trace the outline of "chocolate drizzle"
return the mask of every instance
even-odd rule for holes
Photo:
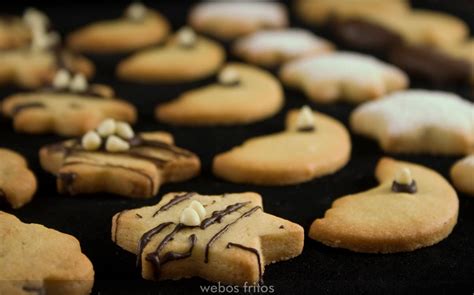
[[[201,229],[205,229],[209,226],[217,222],[220,223],[225,216],[230,214],[236,211],[250,203],[251,202],[243,202],[241,203],[236,203],[228,206],[224,209],[223,210],[215,211],[211,214],[211,216],[203,220],[202,221],[200,227]]]
[[[44,288],[42,287],[24,286],[23,285],[22,290],[29,293],[36,293],[38,295],[45,295],[46,293]]]
[[[197,241],[197,238],[195,234],[189,235],[190,247],[188,251],[183,253],[171,252],[171,251],[164,254],[161,260],[161,265],[163,265],[168,262],[176,260],[184,259],[191,256],[192,254],[193,249]]]
[[[242,215],[232,222],[228,224],[225,226],[214,235],[209,241],[206,246],[205,251],[205,255],[204,262],[208,264],[209,258],[209,250],[211,245],[217,240],[232,226],[237,223],[237,222],[243,218],[251,216],[254,212],[261,208],[260,206],[256,206],[242,214]]]
[[[155,227],[143,234],[139,242],[138,249],[138,251],[136,265],[139,266],[140,264],[143,251],[146,246],[156,234],[160,233],[161,231],[167,227],[172,224],[175,224],[172,222],[165,222]]]
[[[171,200],[167,203],[158,209],[152,216],[153,218],[161,212],[166,211],[172,207],[190,198],[196,194],[193,192],[189,193],[186,193],[182,195],[177,195]]]
[[[42,103],[38,102],[32,102],[28,103],[18,104],[13,107],[12,112],[11,111],[12,116],[15,116],[21,112],[27,109],[38,108],[43,108],[47,107]]]
[[[311,132],[315,131],[315,126],[306,126],[301,128],[300,129],[299,127],[297,131],[300,132]]]
[[[262,277],[263,272],[262,271],[262,267],[260,254],[257,249],[245,246],[240,244],[229,242],[226,247],[226,248],[230,249],[231,247],[235,247],[252,253],[256,255],[257,259],[258,266],[259,272],[259,284],[263,283]]]
[[[395,181],[393,181],[391,189],[393,192],[400,193],[408,193],[413,194],[417,192],[417,188],[416,181],[414,180],[409,184],[401,184]]]

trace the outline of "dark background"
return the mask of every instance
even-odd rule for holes
[[[42,145],[61,140],[59,136],[49,135],[34,136],[14,133],[10,121],[0,117],[0,146],[17,150],[26,156],[39,181],[39,189],[33,201],[20,210],[2,209],[16,215],[25,222],[35,222],[73,235],[79,239],[84,252],[92,260],[96,273],[93,294],[185,294],[200,293],[199,286],[213,284],[197,278],[177,281],[152,282],[141,279],[140,270],[135,268],[135,256],[119,248],[110,239],[111,216],[122,210],[156,204],[164,193],[175,191],[196,191],[203,194],[220,194],[228,192],[256,191],[263,196],[265,211],[300,224],[307,230],[314,219],[322,216],[335,198],[372,188],[376,183],[373,174],[376,162],[383,154],[375,142],[352,134],[353,146],[352,159],[346,167],[335,174],[300,185],[272,188],[228,183],[214,177],[209,170],[213,156],[230,148],[253,136],[281,131],[287,109],[309,104],[317,110],[335,117],[346,124],[353,106],[342,103],[323,105],[311,103],[300,92],[287,90],[285,109],[274,117],[258,123],[245,126],[206,128],[179,128],[159,123],[154,119],[153,110],[157,103],[173,99],[182,92],[207,83],[211,80],[177,85],[142,85],[117,81],[114,77],[115,64],[125,56],[91,56],[97,67],[97,73],[93,81],[112,85],[120,96],[135,104],[140,112],[136,131],[167,130],[173,134],[178,145],[196,152],[202,160],[203,168],[200,176],[188,182],[163,185],[157,197],[147,200],[135,200],[102,194],[71,197],[57,195],[55,178],[42,170],[39,164],[37,153]],[[356,254],[345,250],[329,248],[306,237],[303,254],[292,260],[271,265],[266,268],[264,276],[265,286],[273,285],[277,294],[376,293],[413,293],[423,291],[450,293],[456,290],[461,294],[474,294],[474,199],[459,193],[460,207],[458,224],[447,239],[434,246],[408,253],[385,255]],[[0,12],[21,13],[26,6],[34,5],[49,14],[55,27],[63,34],[92,21],[119,16],[128,2],[52,1],[13,1],[1,4]],[[473,29],[474,0],[424,1],[413,1],[415,6],[447,11],[463,18]],[[175,30],[184,24],[192,1],[145,1],[147,5],[155,7],[168,17]],[[450,166],[458,159],[453,157],[409,156],[393,155],[398,159],[413,161],[435,169],[447,178]],[[18,90],[12,87],[0,87],[0,100]],[[471,89],[451,89],[467,99],[473,99]],[[304,26],[292,15],[292,26]],[[426,88],[426,84],[413,86]]]

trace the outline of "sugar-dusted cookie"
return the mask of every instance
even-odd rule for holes
[[[123,211],[115,215],[112,222],[112,240],[122,248],[137,255],[137,263],[142,266],[142,276],[146,279],[154,280],[177,279],[198,276],[210,281],[236,285],[255,284],[261,281],[266,265],[279,261],[290,259],[301,254],[304,241],[304,232],[302,226],[263,212],[261,196],[255,193],[226,194],[218,196],[208,196],[195,193],[170,193],[165,195],[157,205],[130,210]]]
[[[93,266],[89,259],[83,254],[78,240],[72,236],[43,226],[39,224],[27,224],[22,222],[14,216],[0,211],[0,287],[0,294],[16,294],[20,295],[39,294],[57,294],[86,295],[90,293],[94,282],[94,273]]]
[[[240,124],[254,122],[272,116],[280,110],[283,104],[283,91],[279,81],[268,72],[255,67],[239,63],[230,63],[223,68],[219,74],[217,83],[216,83],[183,93],[176,100],[157,106],[156,115],[159,120],[173,124],[190,125],[197,125]]]
[[[444,92],[423,90],[409,90],[395,93],[375,101],[365,103],[354,110],[350,118],[351,127],[356,133],[370,137],[378,141],[384,151],[399,153],[424,153],[444,155],[467,154],[474,146],[474,104],[454,94]]]
[[[280,72],[280,76],[284,83],[289,86],[301,88],[307,95],[311,99],[320,103],[328,103],[340,100],[344,100],[353,103],[360,103],[364,101],[375,99],[383,95],[396,90],[405,89],[408,85],[408,79],[405,73],[399,69],[370,56],[351,52],[337,52],[318,56],[311,56],[291,61],[283,66]]]
[[[138,49],[161,42],[169,32],[170,27],[166,19],[156,11],[146,7],[139,2],[134,2],[126,9],[123,17],[117,19],[101,21],[90,24],[72,33],[68,37],[67,43],[70,48],[77,51],[97,53],[113,53],[126,52]]]
[[[73,195],[87,193],[106,192],[133,198],[149,198],[155,196],[163,183],[184,181],[198,175],[200,168],[200,162],[198,157],[193,153],[173,145],[173,139],[170,134],[162,132],[151,132],[135,134],[132,128],[126,122],[119,122],[112,119],[107,119],[98,126],[96,130],[89,131],[83,137],[45,146],[40,151],[40,161],[43,168],[47,171],[57,176],[58,192]]]
[[[247,140],[242,145],[216,156],[213,161],[213,172],[218,176],[229,181],[239,183],[249,183],[261,185],[287,185],[305,182],[317,177],[334,173],[340,169],[350,160],[351,143],[349,133],[341,123],[330,117],[318,112],[312,112],[309,107],[304,107],[300,111],[294,110],[290,111],[287,118],[285,131],[274,134],[257,137]]]
[[[433,245],[446,238],[451,232],[457,221],[459,203],[456,193],[449,183],[435,171],[422,166],[406,162],[402,162],[387,158],[383,158],[378,163],[375,174],[380,184],[376,187],[367,191],[343,197],[334,201],[331,208],[325,214],[324,218],[316,219],[311,226],[309,233],[309,237],[332,247],[343,248],[358,252],[375,253],[388,253],[412,251],[416,249]]]
[[[270,1],[234,1],[207,1],[196,5],[191,11],[189,17],[189,22],[193,28],[199,32],[223,39],[233,39],[262,29],[279,28],[286,27],[288,23],[288,18],[286,9],[283,4]]]
[[[233,51],[244,60],[255,64],[270,67],[274,67],[295,58],[324,53],[332,51],[334,46],[328,41],[313,34],[309,31],[301,29],[292,28],[283,30],[271,30],[259,31],[237,40],[233,47]]]
[[[455,163],[451,169],[451,176],[454,186],[460,191],[472,196],[474,196],[474,153],[462,159]]]
[[[0,148],[0,201],[5,201],[10,204],[13,208],[17,208],[21,207],[27,203],[30,202],[37,188],[37,182],[35,177],[31,170],[28,169],[26,160],[20,155],[15,152],[6,149]],[[1,289],[1,283],[0,285],[0,291]]]
[[[52,86],[32,92],[16,94],[8,97],[3,101],[1,111],[4,115],[13,119],[15,130],[28,133],[46,133],[53,132],[61,135],[70,136],[82,135],[95,127],[106,118],[112,118],[132,123],[136,121],[136,111],[134,106],[125,101],[114,98],[112,89],[104,85],[88,84],[84,76],[80,74],[72,75],[67,70],[59,70],[56,75]]]
[[[297,0],[295,4],[295,9],[298,16],[306,22],[310,24],[322,25],[327,22],[333,19],[339,20],[354,17],[358,17],[376,13],[384,16],[391,15],[403,15],[409,8],[408,1],[402,0],[338,0]]]
[[[221,45],[216,42],[200,36],[196,36],[194,32],[188,28],[183,28],[168,40],[165,45],[138,52],[124,60],[118,66],[117,71],[117,75],[122,79],[139,82],[178,82],[189,81],[204,78],[215,73],[225,59],[225,52]]]

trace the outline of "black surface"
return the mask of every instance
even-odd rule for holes
[[[153,282],[143,280],[135,266],[135,256],[119,248],[110,239],[111,216],[121,210],[155,204],[164,193],[175,191],[195,191],[205,194],[218,194],[229,192],[255,191],[263,195],[265,211],[301,224],[307,231],[314,218],[322,216],[333,200],[344,195],[368,189],[376,184],[373,174],[375,163],[384,154],[373,141],[352,135],[353,149],[351,161],[346,167],[335,174],[300,185],[274,188],[231,184],[215,178],[210,171],[211,157],[238,144],[249,137],[281,130],[286,111],[290,108],[310,104],[316,109],[337,118],[346,124],[353,106],[341,103],[326,105],[311,104],[299,91],[286,91],[286,104],[284,110],[275,117],[253,125],[221,128],[178,128],[156,122],[152,114],[155,104],[174,98],[183,91],[206,83],[206,81],[172,86],[162,85],[141,85],[117,81],[113,76],[114,67],[120,56],[93,57],[98,70],[94,81],[113,85],[120,96],[137,105],[140,115],[136,130],[167,130],[173,134],[178,145],[196,152],[203,162],[203,174],[189,182],[163,185],[157,197],[147,200],[133,200],[102,194],[75,197],[59,196],[56,191],[54,177],[43,171],[38,162],[37,152],[42,145],[61,140],[59,136],[49,135],[33,136],[15,133],[9,121],[0,118],[0,146],[14,149],[24,154],[28,159],[39,180],[39,189],[33,201],[20,210],[3,209],[18,216],[25,222],[35,222],[73,235],[80,240],[84,253],[92,260],[96,273],[93,294],[185,294],[200,293],[200,287],[213,284],[197,278],[177,281]],[[291,260],[266,267],[264,278],[266,286],[273,286],[276,294],[377,293],[411,293],[417,291],[446,292],[456,290],[463,294],[473,294],[474,290],[474,200],[460,193],[460,208],[458,225],[447,239],[434,246],[409,253],[386,255],[370,255],[329,248],[306,237],[303,255]],[[126,3],[68,3],[57,1],[34,3],[50,15],[56,27],[63,33],[94,20],[117,16]],[[473,1],[415,1],[416,6],[433,7],[457,14],[472,24]],[[189,2],[155,1],[149,4],[158,8],[171,20],[175,29],[184,24]],[[458,158],[422,156],[395,156],[396,158],[421,163],[438,171],[447,178],[450,165]],[[11,7],[1,4],[5,11],[20,12],[25,7],[24,2],[11,2]],[[1,87],[0,98],[17,91],[11,87]],[[469,93],[467,89],[455,89],[467,99]],[[301,26],[293,17],[292,25]]]

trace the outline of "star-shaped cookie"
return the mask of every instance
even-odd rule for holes
[[[6,149],[0,148],[0,200],[6,200],[13,208],[17,208],[21,207],[27,203],[30,202],[37,188],[37,182],[35,177],[31,170],[28,169],[26,160],[20,155],[15,152]]]
[[[328,54],[307,57],[291,61],[283,66],[280,72],[280,77],[285,84],[291,87],[296,87],[302,89],[310,99],[320,103],[330,103],[339,100],[344,100],[353,103],[360,103],[364,101],[376,99],[381,96],[396,90],[405,89],[408,85],[408,79],[405,73],[399,69],[375,58],[367,55],[349,52],[336,52]]]
[[[398,153],[424,153],[445,155],[468,154],[474,146],[474,104],[454,94],[445,92],[424,90],[409,90],[395,93],[382,98],[376,101],[365,103],[354,110],[350,118],[351,127],[357,133],[376,139],[384,151]]]
[[[162,132],[151,132],[135,134],[125,122],[116,122],[109,118],[99,125],[96,131],[90,131],[83,137],[45,146],[40,151],[40,161],[43,168],[47,171],[57,176],[58,192],[73,195],[87,193],[105,192],[133,198],[149,198],[155,196],[163,183],[184,181],[198,175],[200,168],[200,162],[198,157],[193,153],[173,145],[173,139],[170,134]]]
[[[349,161],[351,148],[350,136],[346,128],[338,121],[328,116],[318,112],[313,112],[306,107],[299,111],[295,110],[290,111],[287,117],[286,130],[278,133],[256,137],[249,139],[239,146],[235,147],[229,151],[219,154],[213,159],[213,172],[218,176],[229,181],[239,183],[249,183],[261,185],[289,185],[309,181],[314,178],[334,173],[343,167]]]
[[[177,279],[198,276],[211,281],[238,285],[258,283],[261,279],[266,265],[298,256],[302,251],[304,240],[303,228],[294,223],[263,212],[261,196],[255,193],[226,194],[219,196],[208,196],[195,193],[168,193],[157,205],[136,209],[123,211],[115,215],[112,222],[112,240],[122,248],[137,255],[137,262],[142,265],[142,276],[147,279]]]
[[[113,90],[106,86],[97,84],[89,85],[85,81],[82,89],[71,89],[67,86],[57,88],[53,87],[49,87],[32,92],[21,93],[6,97],[1,106],[1,112],[6,116],[13,120],[15,130],[19,132],[31,133],[36,134],[53,132],[65,136],[79,136],[94,128],[102,121],[107,118],[111,118],[132,123],[136,121],[136,110],[134,106],[127,102],[113,97]]]
[[[83,254],[78,240],[72,236],[45,227],[39,224],[27,224],[22,222],[14,216],[0,211],[0,282],[0,294],[17,294],[21,295],[36,294],[58,294],[85,295],[90,293],[94,282],[94,273],[93,266],[87,257]]]
[[[449,183],[440,175],[434,171],[420,165],[383,158],[378,163],[375,174],[380,184],[376,187],[364,192],[343,197],[334,202],[323,218],[315,220],[310,229],[309,237],[332,247],[343,248],[358,252],[379,253],[389,253],[410,251],[435,244],[446,238],[451,232],[457,221],[459,203],[456,193]]]

